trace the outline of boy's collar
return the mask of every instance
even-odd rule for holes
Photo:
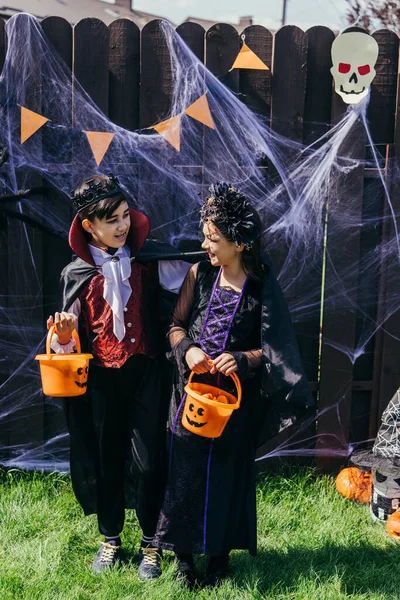
[[[131,219],[131,223],[128,235],[126,241],[126,245],[130,248],[132,258],[136,255],[146,240],[150,231],[150,225],[146,215],[131,208],[129,210]],[[69,234],[69,244],[74,253],[86,262],[94,266],[95,265],[83,227],[78,215],[76,215],[72,223]]]

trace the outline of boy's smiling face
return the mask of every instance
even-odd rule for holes
[[[101,219],[95,216],[93,222],[85,218],[82,222],[82,226],[92,237],[91,243],[96,246],[103,249],[112,248],[119,248],[124,246],[126,242],[127,236],[130,226],[130,216],[128,204],[125,200],[117,208],[110,217],[105,217]]]

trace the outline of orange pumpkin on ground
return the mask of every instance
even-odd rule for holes
[[[345,497],[356,501],[365,504],[369,503],[371,499],[371,494],[372,482],[371,473],[362,470],[356,467],[349,467],[341,470],[336,479],[336,487],[339,493]]]
[[[396,539],[400,539],[400,511],[395,511],[395,512],[391,514],[388,518],[386,522],[386,529],[389,536]]]

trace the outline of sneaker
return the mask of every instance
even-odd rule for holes
[[[158,548],[152,547],[140,547],[139,552],[139,561],[138,574],[139,580],[144,581],[155,579],[161,576],[161,566],[162,550]]]
[[[120,546],[114,540],[109,542],[103,542],[100,547],[92,564],[92,571],[95,573],[99,573],[115,565],[119,554]]]
[[[198,584],[194,568],[194,563],[192,554],[188,554],[174,553],[177,561],[177,580],[190,589],[193,589]]]
[[[223,554],[216,556],[211,556],[209,559],[204,580],[203,587],[215,587],[221,584],[222,580],[227,576],[228,572],[229,554]]]

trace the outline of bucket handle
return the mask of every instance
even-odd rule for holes
[[[50,354],[51,352],[51,341],[54,334],[56,330],[56,326],[53,324],[49,329],[46,341],[46,354]],[[76,349],[78,354],[82,353],[81,352],[81,346],[79,337],[78,333],[75,328],[72,332],[72,336],[74,339],[76,343]]]
[[[220,372],[223,375],[231,377],[236,387],[237,392],[237,396],[239,405],[240,405],[242,396],[242,387],[239,378],[235,372],[230,373],[229,375],[225,375],[224,373]],[[194,371],[191,371],[188,381],[188,385],[190,384],[194,375],[195,375]]]

